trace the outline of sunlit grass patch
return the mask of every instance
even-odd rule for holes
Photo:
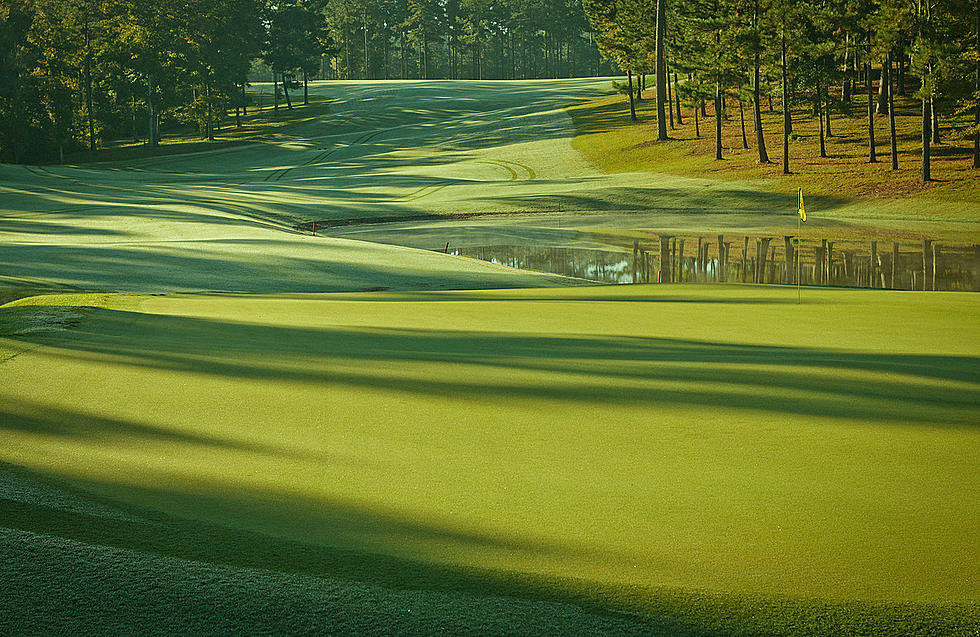
[[[93,310],[66,336],[27,334],[14,339],[34,349],[3,364],[3,458],[114,500],[177,518],[172,543],[106,526],[104,541],[138,550],[326,577],[339,573],[352,581],[577,603],[600,612],[622,611],[670,619],[669,635],[683,626],[694,633],[960,632],[970,625],[978,592],[972,571],[978,513],[975,503],[978,399],[976,296],[965,294],[806,289],[798,305],[795,290],[781,288],[667,285],[483,291],[362,293],[333,295],[128,297]],[[209,553],[200,547],[202,531],[228,544]]]

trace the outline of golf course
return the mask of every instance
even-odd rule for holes
[[[114,159],[69,158],[61,165],[0,164],[0,598],[0,634],[299,634],[976,635],[980,624],[980,295],[965,292],[703,282],[606,285],[553,272],[517,269],[452,253],[454,249],[505,246],[656,252],[658,235],[783,237],[797,233],[797,182],[657,170],[620,156],[612,169],[581,149],[585,137],[616,147],[582,111],[614,100],[611,78],[519,81],[419,80],[309,82],[309,105],[271,112],[271,83],[251,86],[265,103],[213,145],[173,143],[158,153],[122,148]],[[980,206],[973,187],[939,187],[904,198],[819,189],[808,202],[801,244],[811,254],[822,238],[893,241],[908,253],[925,239],[967,247],[980,242]]]

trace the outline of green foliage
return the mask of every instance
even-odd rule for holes
[[[335,48],[330,63],[335,77],[343,79],[393,78],[512,79],[593,75],[598,72],[595,47],[590,36],[580,0],[326,0],[323,4]]]
[[[900,65],[917,75],[918,96],[929,101],[936,114],[980,112],[980,68],[977,64],[978,51],[977,0],[927,0],[917,3],[892,0],[669,0],[667,54],[673,68],[687,72],[692,81],[713,86],[717,110],[726,95],[739,95],[739,88],[751,83],[757,69],[769,84],[758,88],[760,94],[776,95],[790,107],[799,104],[812,104],[816,112],[848,111],[852,90],[859,79],[858,69],[863,69],[869,83],[875,80],[871,66]],[[643,36],[655,27],[655,17],[642,0],[583,0],[603,53],[623,69],[643,68],[650,55],[649,39]],[[708,100],[696,87],[681,92],[698,104]],[[980,113],[971,125],[959,130],[960,135],[980,133]],[[716,158],[722,159],[720,145],[721,129],[715,126]],[[786,135],[792,132],[792,122],[787,120],[783,127]],[[842,85],[840,98],[830,87]],[[788,157],[784,159],[784,174],[789,172]],[[774,91],[773,78],[778,78],[779,92]],[[924,166],[929,161],[925,148],[922,154]],[[980,167],[980,148],[973,163]],[[938,118],[930,124],[938,131]],[[768,161],[760,151],[760,162]]]
[[[150,0],[11,0],[0,7],[0,98],[0,159],[7,161],[51,161],[64,152],[105,145],[106,141],[126,136],[157,144],[161,128],[171,123],[194,124],[202,137],[210,139],[225,110],[242,105],[252,61],[260,54],[279,79],[323,75],[341,78],[528,78],[599,74],[600,67],[580,0],[283,0],[174,0],[163,3]]]
[[[6,97],[0,134],[0,158],[9,161],[42,161],[56,158],[59,152],[100,145],[103,141],[126,134],[156,139],[159,120],[182,119],[197,122],[203,135],[209,135],[220,111],[238,100],[252,58],[258,53],[264,33],[257,0],[180,0],[163,4],[144,0],[84,0],[72,3],[56,0],[18,0],[2,10],[4,72],[0,82],[0,92]]]

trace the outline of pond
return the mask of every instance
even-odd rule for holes
[[[799,248],[792,237],[738,237],[728,242],[723,235],[702,236],[661,236],[649,242],[634,241],[632,249],[620,251],[595,249],[514,245],[449,248],[449,253],[483,260],[515,268],[552,273],[604,283],[619,284],[667,282],[741,282],[771,284],[795,284],[798,276],[801,284],[919,290],[980,291],[980,246],[943,244],[932,241],[836,241],[828,239],[807,239]]]
[[[478,259],[520,269],[551,273],[605,283],[626,284],[637,282],[632,266],[630,253],[593,249],[510,245],[452,249],[449,253]]]

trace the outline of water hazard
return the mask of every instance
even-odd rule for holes
[[[552,273],[606,283],[621,284],[665,282],[740,282],[774,284],[795,284],[798,276],[801,284],[918,290],[980,291],[980,246],[945,244],[927,240],[919,242],[806,240],[800,247],[792,237],[739,237],[726,240],[724,236],[700,237],[662,236],[649,243],[636,241],[631,249],[622,251],[557,247],[503,245],[449,249],[450,253],[479,259],[516,268]]]

